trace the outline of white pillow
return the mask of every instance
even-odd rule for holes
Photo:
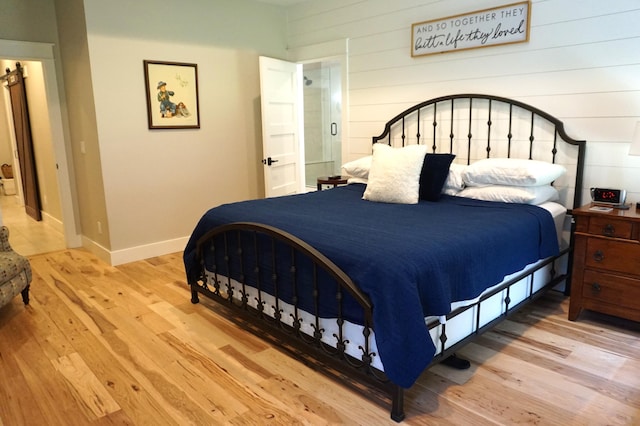
[[[347,181],[348,184],[354,184],[358,183],[362,184],[366,184],[368,183],[368,179],[355,177],[349,177]]]
[[[363,197],[366,200],[392,203],[417,204],[419,199],[419,185],[420,175],[427,150],[425,145],[412,145],[401,148],[394,148],[382,143],[375,143],[373,147],[373,156],[367,184]]]
[[[490,158],[477,161],[466,168],[463,174],[464,183],[468,186],[497,185],[532,186],[548,185],[566,172],[566,169],[561,165],[535,160],[504,158]]]
[[[548,201],[555,201],[559,199],[559,193],[555,188],[549,185],[526,187],[509,186],[491,185],[493,186],[473,187],[467,187],[454,195],[481,200],[490,201],[495,201],[509,203],[531,204],[538,205]]]
[[[342,165],[342,170],[345,174],[354,178],[363,179],[365,180],[368,179],[369,172],[371,167],[372,157],[371,155],[352,161]]]
[[[464,187],[463,173],[467,166],[462,164],[452,163],[449,168],[449,172],[447,178],[443,187],[443,193],[449,194],[457,192],[463,189]]]

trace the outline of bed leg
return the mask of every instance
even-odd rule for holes
[[[199,303],[199,298],[198,293],[192,286],[191,289],[191,302],[192,304],[196,304]]]
[[[405,417],[404,408],[404,389],[399,386],[395,385],[392,392],[392,402],[391,419],[397,422],[403,421]]]
[[[442,365],[443,364],[456,369],[461,370],[470,368],[470,361],[459,357],[454,353],[442,361]]]

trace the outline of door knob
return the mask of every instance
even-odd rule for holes
[[[266,158],[268,159],[263,159],[262,162],[268,166],[271,166],[273,162],[274,163],[278,162],[280,160],[274,160],[270,157]]]

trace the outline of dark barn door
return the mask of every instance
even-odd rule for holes
[[[16,68],[13,72],[7,67],[7,75],[4,77],[7,81],[10,94],[18,155],[22,186],[24,197],[26,213],[33,218],[38,221],[42,220],[40,198],[35,160],[34,150],[31,135],[31,131],[24,80],[20,63],[16,63]]]

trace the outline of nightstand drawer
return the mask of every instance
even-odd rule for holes
[[[633,225],[631,222],[627,221],[613,219],[606,217],[592,217],[589,222],[588,233],[593,234],[626,239],[630,239],[632,235],[632,229]]]
[[[572,234],[574,242],[571,290],[568,318],[572,321],[576,320],[583,309],[587,309],[640,322],[640,209],[613,209],[609,212],[602,213],[592,209],[592,203],[572,210],[575,226]]]
[[[614,304],[623,307],[633,309],[640,309],[640,280],[636,279],[628,278],[590,270],[584,270],[584,276],[582,288],[582,296],[587,299],[592,299]]]
[[[628,274],[640,275],[640,244],[631,242],[601,238],[588,238],[585,260],[585,265],[594,268],[620,272]]]

